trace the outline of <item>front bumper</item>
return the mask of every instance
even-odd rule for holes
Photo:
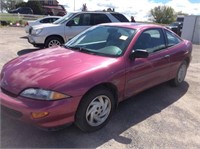
[[[6,94],[0,90],[0,100],[2,112],[4,112],[10,116],[16,119],[30,123],[39,127],[48,128],[55,127],[67,124],[74,122],[74,117],[81,97],[71,98],[54,101],[41,101],[23,98],[21,97],[17,97],[15,98],[10,96]],[[31,116],[33,112],[46,112],[50,113],[46,116],[42,118],[35,119]]]
[[[28,42],[34,45],[37,44],[35,45],[40,45],[45,44],[45,37],[37,36],[36,36],[29,34],[28,37]]]

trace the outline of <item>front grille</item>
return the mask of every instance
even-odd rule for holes
[[[19,118],[22,117],[22,113],[18,111],[11,109],[2,105],[1,104],[1,108],[2,112],[4,112],[9,115],[15,118]]]
[[[3,88],[1,88],[1,91],[5,94],[12,97],[16,98],[17,96],[17,95],[11,92],[6,90]]]

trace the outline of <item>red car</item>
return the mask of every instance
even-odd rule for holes
[[[2,67],[1,78],[1,91],[0,98],[3,111],[16,118],[22,120],[32,123],[40,127],[50,128],[74,122],[82,131],[94,131],[103,127],[109,120],[118,103],[144,90],[163,82],[170,81],[172,85],[177,86],[183,82],[191,59],[192,46],[191,42],[182,39],[171,31],[164,27],[153,25],[130,23],[110,23],[92,27],[76,36],[61,47],[57,47],[38,51],[21,56],[10,61]]]

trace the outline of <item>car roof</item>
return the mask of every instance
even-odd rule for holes
[[[114,12],[102,11],[80,11],[78,12],[70,12],[73,13],[80,14],[85,13],[83,14],[90,13],[95,13],[93,14],[97,13],[100,14],[98,13],[105,14],[122,14],[118,12]]]
[[[140,29],[155,28],[166,28],[164,27],[159,25],[153,24],[138,23],[128,22],[117,22],[115,23],[109,23],[99,24],[101,25],[116,26],[129,28],[136,29]]]
[[[61,16],[46,16],[41,19],[48,18],[61,18]]]
[[[29,7],[19,7],[16,9],[32,9]]]

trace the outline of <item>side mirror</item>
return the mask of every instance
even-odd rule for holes
[[[66,25],[67,26],[71,26],[75,25],[74,20],[70,20]]]
[[[130,56],[128,57],[132,60],[136,58],[146,58],[150,55],[149,54],[146,50],[138,49],[137,50],[133,50]]]

